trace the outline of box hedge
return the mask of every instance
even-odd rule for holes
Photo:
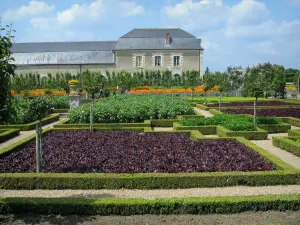
[[[20,131],[19,129],[0,129],[0,143],[5,142],[10,139],[15,137],[19,135]]]
[[[178,130],[196,130],[200,131],[203,135],[212,135],[216,134],[216,126],[214,125],[198,126],[183,126],[180,124],[176,122],[173,123],[173,128],[175,131]]]
[[[268,133],[268,132],[259,128],[255,131],[232,131],[225,128],[221,126],[217,126],[216,133],[221,137],[243,137],[249,140],[263,140],[267,139]]]
[[[300,136],[300,130],[288,130],[288,136]]]
[[[272,139],[273,145],[280,148],[292,153],[293,154],[299,157],[300,157],[300,142],[297,142],[297,140],[300,140],[300,136],[288,137],[283,137],[273,136]]]
[[[263,211],[276,210],[280,211],[291,210],[295,211],[300,209],[300,194],[292,195],[275,195],[253,196],[209,197],[195,198],[173,198],[151,199],[127,198],[40,198],[0,198],[0,213],[5,214],[28,213],[70,215],[70,214],[83,215],[120,215],[127,216],[131,215],[150,214],[206,214],[221,213],[225,214],[238,213],[246,211]]]
[[[288,123],[294,126],[300,127],[300,119],[292,117],[280,117],[280,118],[283,122]]]
[[[257,128],[258,127],[266,131],[268,131],[268,133],[287,133],[290,128],[291,130],[291,125],[287,123],[281,123],[277,124],[257,124]]]
[[[0,125],[0,129],[20,129],[21,131],[25,131],[32,130],[36,128],[36,123],[37,125],[38,121],[34,121],[34,122],[26,124],[22,124],[6,125]],[[52,123],[59,120],[60,115],[58,114],[53,114],[43,119],[42,120],[41,122],[42,126]]]

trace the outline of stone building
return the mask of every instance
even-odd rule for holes
[[[65,72],[76,73],[85,70],[106,72],[106,70],[113,71],[119,71],[123,70],[132,72],[143,70],[169,69],[174,74],[180,74],[184,70],[198,70],[203,75],[203,49],[201,46],[201,40],[187,32],[179,28],[165,28],[161,29],[155,28],[145,29],[134,29],[121,37],[116,41],[94,41],[72,42],[47,42],[25,43],[14,43],[12,49],[13,55],[17,66],[16,73],[38,72],[42,75],[49,73],[55,74],[58,72]]]

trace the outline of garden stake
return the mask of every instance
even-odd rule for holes
[[[253,120],[255,126],[256,124],[256,101],[254,101],[254,113]]]

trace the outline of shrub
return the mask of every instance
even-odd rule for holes
[[[50,100],[52,101],[53,108],[58,109],[64,109],[69,108],[69,97],[67,96],[51,96]]]
[[[10,116],[9,124],[24,124],[33,122],[37,120],[39,115],[35,112],[42,111],[40,110],[46,111],[46,114],[50,114],[53,107],[52,103],[49,97],[47,96],[38,96],[36,97],[29,97],[27,98],[15,97],[12,102],[12,106],[13,112]]]
[[[115,96],[104,99],[95,103],[94,112],[94,119],[96,123],[133,122],[141,122],[148,119],[172,119],[179,115],[186,115],[195,114],[193,108],[189,103],[189,102],[183,99],[168,97],[170,96],[132,96],[122,95],[120,96]],[[69,115],[70,123],[88,123],[90,114],[89,104],[85,104],[78,108],[70,110]]]

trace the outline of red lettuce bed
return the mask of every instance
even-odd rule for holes
[[[139,134],[136,132],[125,131],[119,132],[96,132],[92,133],[85,131],[69,131],[65,132],[58,132],[48,133],[43,137],[44,161],[42,168],[42,172],[90,172],[113,173],[133,173],[166,172],[170,173],[181,172],[225,171],[246,171],[273,170],[276,168],[270,163],[265,161],[257,154],[242,144],[232,140],[191,141],[188,134],[182,133],[153,133]],[[0,172],[4,173],[13,172],[35,172],[35,141],[33,140],[19,149],[5,156],[0,156]]]
[[[300,104],[284,102],[280,101],[258,101],[257,104],[257,106],[285,106],[294,105],[298,105]],[[254,102],[229,102],[227,103],[222,103],[222,107],[231,107],[248,106],[253,106]],[[207,104],[208,107],[219,107],[219,103],[215,103],[213,104]]]
[[[256,112],[257,116],[266,116],[285,117],[291,117],[300,118],[300,108],[273,108],[271,109],[257,109]],[[249,114],[253,115],[253,109],[223,109],[222,112],[232,114]]]

